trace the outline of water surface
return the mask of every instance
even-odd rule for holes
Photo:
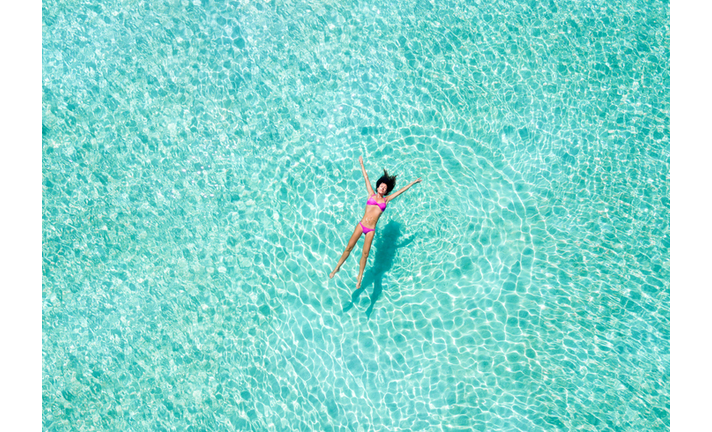
[[[648,2],[404,1],[391,2],[189,1],[92,3],[43,1],[43,429],[48,430],[151,430],[358,431],[379,430],[669,431],[669,226],[669,4]],[[362,239],[335,279],[327,279],[363,211],[367,195],[357,161],[361,154],[373,182],[384,167],[398,176],[398,188],[421,176],[424,180],[391,203],[378,225],[361,292],[355,290]]]

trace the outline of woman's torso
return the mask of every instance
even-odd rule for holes
[[[386,206],[382,205],[386,202],[385,196],[380,202],[377,193],[369,197],[367,202],[364,216],[362,219],[361,223],[365,226],[369,228],[375,228],[377,222],[381,215],[385,210]],[[377,205],[381,203],[381,206]],[[380,208],[383,207],[383,210]]]

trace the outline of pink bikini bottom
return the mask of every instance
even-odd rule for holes
[[[363,234],[366,234],[372,231],[375,231],[375,229],[373,229],[366,227],[360,222],[359,221],[359,225],[361,225]]]

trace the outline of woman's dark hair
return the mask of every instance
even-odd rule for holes
[[[385,183],[387,185],[387,189],[385,195],[388,195],[394,188],[396,184],[396,177],[398,176],[390,176],[384,168],[384,174],[378,179],[376,184],[378,189],[381,183]]]

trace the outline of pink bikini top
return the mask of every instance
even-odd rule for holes
[[[375,194],[368,198],[367,205],[376,205],[382,210],[380,211],[385,211],[387,204],[386,202],[380,203],[377,202],[374,197],[375,197],[376,194]]]

